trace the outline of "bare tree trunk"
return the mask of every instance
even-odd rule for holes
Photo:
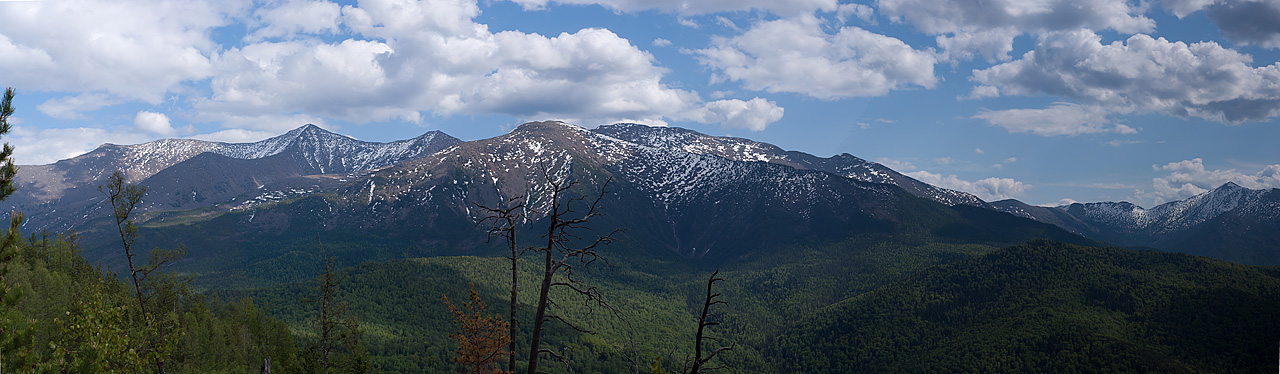
[[[539,303],[536,311],[531,339],[529,363],[527,370],[527,374],[533,374],[537,373],[537,368],[543,323],[546,319],[546,310],[548,298],[554,272],[552,265],[552,255],[551,251],[545,251],[545,269],[540,292]]]
[[[533,324],[527,373],[533,374],[538,372],[539,354],[545,352],[559,359],[555,352],[541,349],[541,335],[546,321],[553,319],[558,320],[577,331],[588,334],[592,333],[548,311],[550,288],[560,286],[618,315],[617,310],[603,299],[595,287],[585,287],[573,278],[573,265],[568,261],[578,261],[583,267],[597,260],[604,261],[597,251],[598,246],[611,244],[614,235],[622,230],[615,230],[586,244],[574,242],[581,238],[573,232],[586,229],[586,225],[592,218],[602,215],[599,204],[605,195],[609,181],[604,182],[595,198],[588,200],[586,196],[564,198],[564,194],[577,185],[575,180],[558,180],[551,176],[549,169],[544,165],[543,172],[549,187],[551,203],[544,219],[547,223],[546,247],[530,249],[544,254],[544,270],[538,303]],[[584,208],[576,218],[565,218],[575,214],[574,203],[582,204]],[[564,281],[556,281],[555,277],[560,270],[564,270]]]
[[[516,349],[517,319],[517,310],[518,302],[517,298],[518,284],[518,257],[517,246],[514,241],[514,234],[512,234],[510,247],[511,249],[511,287],[510,300],[509,323],[509,334],[510,340],[509,345],[509,349],[508,372],[515,373],[516,359],[515,355]]]
[[[722,301],[713,299],[722,295],[718,293],[713,293],[712,289],[715,282],[724,280],[717,277],[718,269],[708,279],[707,289],[696,335],[694,351],[694,358],[689,374],[698,374],[703,370],[702,365],[713,358],[718,354],[724,351],[733,350],[732,346],[718,348],[708,354],[706,358],[702,358],[703,340],[718,340],[704,335],[705,327],[719,325],[719,321],[708,321],[709,317],[715,315],[710,313],[711,306],[718,304],[726,304]]]
[[[510,252],[509,260],[511,261],[511,281],[509,319],[509,332],[510,342],[507,349],[511,353],[508,358],[508,372],[515,373],[517,359],[515,355],[516,348],[518,297],[519,282],[518,263],[521,253],[518,248],[516,237],[517,225],[526,217],[524,204],[516,202],[525,198],[524,194],[507,199],[503,202],[501,194],[499,193],[499,205],[492,207],[474,203],[480,209],[489,212],[488,216],[476,223],[479,225],[492,220],[493,222],[488,231],[488,239],[492,240],[495,236],[502,236],[507,242]]]

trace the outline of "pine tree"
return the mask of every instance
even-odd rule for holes
[[[16,191],[16,187],[12,184],[17,170],[12,159],[14,148],[6,142],[0,150],[0,200],[3,200]],[[14,112],[12,105],[12,101],[14,97],[14,90],[10,87],[5,90],[2,101],[0,101],[0,136],[8,133],[12,129],[7,120]]]
[[[319,339],[312,348],[316,355],[314,363],[316,366],[313,372],[324,373],[336,372],[351,373],[363,373],[371,371],[368,353],[362,342],[363,333],[359,326],[359,321],[346,315],[346,304],[336,299],[340,282],[339,275],[334,264],[334,259],[328,255],[321,244],[322,256],[324,260],[324,268],[319,280],[320,284],[319,297],[314,300],[318,305],[318,330]]]
[[[444,301],[454,316],[454,322],[459,326],[460,332],[451,333],[450,337],[459,343],[459,347],[456,351],[457,355],[453,361],[463,366],[463,373],[472,374],[510,374],[511,372],[498,367],[511,353],[506,347],[512,339],[507,332],[509,324],[496,314],[485,314],[487,306],[479,296],[473,283],[470,287],[469,301],[463,303],[461,307],[456,306],[444,295]]]
[[[41,371],[50,372],[117,373],[139,373],[144,371],[148,361],[145,356],[137,349],[138,343],[126,328],[129,311],[127,306],[117,306],[107,298],[108,294],[103,280],[99,279],[85,285],[84,293],[85,299],[77,302],[78,306],[75,313],[68,311],[65,318],[56,319],[60,332],[57,341],[51,342],[52,356],[50,360],[41,364]]]
[[[0,373],[4,372],[6,363],[16,363],[21,362],[30,355],[30,349],[26,346],[30,339],[30,324],[14,309],[22,295],[20,288],[4,279],[11,267],[18,263],[16,259],[18,242],[21,238],[18,230],[24,217],[21,212],[13,211],[10,215],[10,226],[0,244]],[[0,200],[4,200],[17,189],[12,184],[17,171],[12,158],[13,147],[6,143],[0,151]],[[6,134],[12,129],[7,120],[14,112],[12,105],[14,91],[11,87],[6,89],[0,104],[0,135]]]
[[[20,264],[21,260],[17,258],[18,254],[17,246],[21,237],[18,230],[23,220],[22,213],[14,211],[11,215],[10,227],[0,240],[0,373],[4,372],[6,368],[12,368],[24,363],[30,356],[31,324],[15,309],[23,295],[20,285],[7,278],[12,267]]]

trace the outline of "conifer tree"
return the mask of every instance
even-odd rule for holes
[[[463,302],[461,307],[455,305],[444,295],[444,301],[454,316],[454,321],[460,330],[449,336],[460,344],[453,361],[463,366],[463,374],[510,374],[511,372],[498,367],[511,353],[506,347],[512,339],[507,332],[509,324],[496,314],[486,314],[487,305],[479,296],[473,283],[470,287],[469,301]]]
[[[4,372],[6,363],[19,363],[30,354],[30,349],[23,349],[30,339],[30,326],[15,309],[22,295],[20,288],[5,279],[10,267],[17,263],[17,247],[20,236],[18,230],[23,220],[22,212],[13,211],[10,215],[10,226],[0,244],[0,373]],[[12,183],[17,171],[12,158],[13,148],[6,142],[0,150],[0,200],[4,200],[16,190]],[[0,135],[7,134],[11,129],[8,119],[14,112],[12,101],[14,97],[14,91],[11,87],[6,89],[0,102]]]
[[[21,238],[18,230],[23,220],[23,214],[14,210],[11,214],[10,226],[0,241],[0,373],[4,373],[6,369],[14,367],[30,358],[31,327],[16,309],[22,296],[22,288],[7,278],[12,266],[19,264],[17,245]]]
[[[183,334],[170,313],[163,313],[159,305],[151,305],[153,297],[176,298],[176,289],[180,288],[184,281],[157,272],[167,265],[184,257],[186,252],[185,246],[179,245],[175,250],[165,250],[155,249],[149,254],[147,264],[141,265],[133,260],[137,253],[132,247],[138,236],[138,229],[131,219],[131,215],[141,202],[143,197],[147,191],[147,187],[125,182],[123,174],[117,171],[110,176],[106,185],[99,185],[97,189],[107,197],[107,201],[113,209],[113,215],[124,249],[145,331],[146,337],[145,355],[155,363],[155,368],[158,373],[166,373],[165,364],[167,357],[176,347],[173,337]]]
[[[346,315],[346,304],[336,299],[340,282],[339,275],[334,264],[334,259],[328,255],[321,244],[322,255],[324,259],[324,268],[319,280],[320,284],[320,295],[315,301],[319,306],[318,314],[319,340],[312,348],[317,355],[313,372],[324,373],[338,372],[349,373],[363,373],[371,370],[367,351],[362,342],[363,334],[359,326],[359,321]]]
[[[6,142],[0,150],[0,200],[3,200],[17,190],[13,183],[17,170],[12,159],[14,148]],[[14,112],[12,101],[15,95],[13,88],[10,87],[5,90],[2,101],[0,99],[0,136],[8,133],[11,129],[8,119]]]

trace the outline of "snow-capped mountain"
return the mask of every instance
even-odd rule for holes
[[[1260,264],[1280,264],[1280,246],[1270,247],[1270,254],[1239,254],[1228,256],[1216,254],[1213,249],[1222,243],[1197,243],[1205,240],[1202,235],[1214,235],[1226,231],[1238,231],[1237,236],[1215,240],[1221,242],[1249,238],[1256,241],[1280,243],[1280,230],[1270,230],[1266,228],[1280,228],[1280,189],[1253,190],[1228,182],[1217,188],[1184,200],[1169,202],[1147,209],[1128,202],[1109,202],[1077,203],[1056,207],[1034,207],[1012,200],[996,202],[992,204],[996,209],[1020,216],[1057,225],[1069,231],[1119,245],[1152,247],[1214,256],[1242,262]],[[1249,222],[1238,227],[1226,227],[1223,222]],[[1259,247],[1242,243],[1242,247]]]
[[[1184,200],[1170,202],[1148,209],[1126,202],[1077,203],[1061,208],[1090,224],[1128,231],[1143,232],[1148,235],[1159,236],[1186,229],[1238,208],[1257,205],[1267,191],[1247,189],[1232,182],[1228,182],[1219,187]]]
[[[239,159],[258,159],[288,152],[296,152],[311,170],[313,174],[325,174],[344,173],[371,170],[391,165],[398,162],[432,153],[461,141],[439,131],[432,131],[415,138],[384,143],[360,141],[349,137],[333,133],[314,125],[308,124],[276,137],[252,143],[220,143],[207,151]]]
[[[1043,208],[1010,201],[988,204],[970,195],[929,186],[880,165],[847,154],[822,158],[744,139],[709,136],[688,130],[620,124],[589,130],[559,122],[534,122],[494,138],[463,142],[438,132],[394,143],[365,143],[308,125],[262,142],[239,144],[170,140],[131,146],[105,146],[86,155],[51,165],[25,168],[27,199],[9,200],[30,216],[29,224],[56,230],[81,226],[91,233],[94,219],[105,217],[96,181],[113,169],[130,171],[140,184],[150,187],[142,220],[162,248],[186,240],[193,257],[220,256],[229,248],[243,252],[252,246],[256,261],[299,253],[320,234],[330,248],[357,248],[379,242],[381,256],[419,256],[472,253],[486,247],[473,225],[483,216],[476,206],[522,197],[533,221],[548,209],[547,178],[577,180],[575,193],[588,194],[609,182],[606,215],[598,219],[599,229],[624,228],[632,251],[649,251],[694,262],[725,261],[763,255],[797,243],[820,243],[862,236],[918,238],[969,243],[1016,243],[1041,237],[1077,243],[1097,243],[1084,237],[1125,245],[1143,245],[1192,252],[1167,240],[1200,243],[1229,229],[1252,230],[1236,237],[1271,239],[1277,210],[1280,193],[1251,191],[1230,184],[1202,196],[1146,210],[1122,203]],[[1158,238],[1167,242],[1132,242],[1125,238]]]
[[[379,168],[441,150],[461,141],[437,130],[415,138],[386,143],[366,142],[339,135],[308,124],[276,137],[252,143],[225,143],[186,139],[165,139],[134,145],[105,144],[86,154],[48,165],[22,165],[15,181],[18,191],[6,201],[10,208],[25,211],[29,225],[54,230],[65,230],[94,218],[102,195],[96,189],[112,172],[121,171],[128,182],[146,185],[152,190],[144,201],[146,210],[186,209],[220,203],[264,184],[298,176],[360,172]]]
[[[313,164],[295,160],[288,151],[256,159],[238,159],[208,151],[155,174],[143,182],[164,187],[149,201],[177,208],[162,214],[150,214],[143,225],[157,241],[146,244],[165,247],[184,241],[192,257],[228,261],[228,253],[245,253],[256,263],[299,263],[293,256],[310,251],[318,235],[332,251],[347,250],[342,256],[424,256],[473,253],[490,250],[474,223],[484,216],[475,204],[491,205],[518,197],[530,210],[528,218],[537,221],[548,208],[547,179],[573,179],[579,183],[572,193],[589,195],[608,183],[604,215],[592,220],[591,228],[598,232],[625,227],[625,244],[616,249],[640,256],[701,264],[770,255],[802,243],[827,243],[858,236],[930,238],[1012,244],[1036,238],[1093,243],[1052,226],[968,205],[950,206],[914,195],[894,185],[868,182],[825,171],[773,162],[749,161],[652,142],[637,142],[559,122],[540,122],[524,124],[507,134],[493,138],[455,144],[437,152],[367,172],[307,176],[302,169]],[[106,246],[87,253],[112,253]],[[272,267],[271,272],[292,272]]]
[[[679,149],[692,154],[710,155],[737,161],[756,161],[783,165],[799,169],[822,171],[864,182],[898,185],[913,195],[953,206],[962,204],[987,208],[987,203],[969,193],[936,187],[902,174],[878,163],[867,161],[845,153],[828,158],[823,158],[797,151],[786,151],[774,145],[740,138],[711,136],[682,128],[664,127],[655,127],[639,124],[623,123],[601,126],[591,131],[639,144],[662,149]]]
[[[896,217],[903,194],[887,185],[860,182],[826,173],[761,162],[744,162],[672,148],[646,145],[620,139],[559,122],[528,123],[503,136],[458,145],[446,151],[377,171],[351,184],[340,195],[345,208],[365,217],[396,217],[406,211],[451,212],[439,220],[457,215],[472,220],[481,218],[470,203],[478,201],[489,203],[523,194],[534,211],[545,211],[549,201],[540,198],[547,188],[542,165],[553,171],[555,178],[572,177],[595,189],[609,177],[621,205],[627,206],[628,215],[644,220],[626,219],[628,228],[645,232],[645,236],[667,238],[662,244],[671,251],[694,257],[740,253],[729,244],[753,237],[758,243],[781,240],[796,234],[819,236],[863,230],[882,231]],[[738,217],[766,217],[799,223],[795,233],[768,232],[751,220],[743,221]],[[421,215],[413,215],[409,224],[425,222]],[[380,218],[366,224],[372,226],[386,225]]]

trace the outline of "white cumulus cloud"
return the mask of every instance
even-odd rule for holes
[[[775,102],[756,97],[748,101],[734,99],[709,102],[704,106],[681,115],[686,119],[702,123],[720,123],[723,127],[745,129],[753,131],[762,131],[770,124],[783,118],[784,108],[779,107]]]
[[[16,125],[4,140],[14,146],[14,162],[23,165],[34,165],[47,164],[80,155],[99,147],[104,143],[125,144],[135,144],[153,140],[151,136],[127,131],[113,131],[105,129],[84,127],[59,129],[40,129]]]
[[[980,55],[992,59],[1007,59],[1015,37],[1025,33],[1040,33],[1085,28],[1097,30],[1113,30],[1124,33],[1148,32],[1155,29],[1155,21],[1143,15],[1144,6],[1124,0],[877,0],[878,11],[894,21],[908,23],[925,33],[938,36],[938,43],[951,57],[965,59]]]
[[[229,22],[229,15],[238,11],[237,2],[190,0],[70,0],[6,3],[0,14],[0,70],[6,73],[7,84],[35,90],[77,92],[87,91],[106,92],[116,96],[158,104],[168,93],[181,89],[185,82],[207,78],[214,73],[209,58],[219,49],[210,38],[211,30]]]
[[[986,87],[997,87],[999,95],[1050,95],[1069,98],[1081,103],[1118,113],[1159,112],[1180,116],[1192,116],[1228,123],[1265,120],[1280,115],[1280,64],[1252,68],[1250,56],[1225,48],[1214,42],[1184,43],[1137,34],[1123,41],[1102,45],[1100,36],[1088,29],[1045,34],[1039,38],[1034,49],[1017,60],[974,72],[973,80],[983,85],[979,89],[989,91]],[[1072,110],[1084,115],[1082,123],[1071,127],[1077,129],[1100,129],[1101,117],[1070,107],[1059,107],[1056,111]],[[1073,130],[1047,130],[1053,133],[1069,133]]]
[[[551,4],[578,5],[599,5],[612,9],[625,12],[632,12],[648,10],[655,10],[686,15],[690,15],[751,10],[762,10],[785,16],[811,13],[818,10],[832,11],[837,9],[837,0],[699,0],[695,1],[685,0],[510,0],[528,9],[542,9]]]
[[[198,120],[224,122],[226,116],[243,118],[309,115],[361,123],[398,119],[419,124],[428,115],[501,114],[523,119],[559,119],[588,125],[621,121],[660,123],[702,108],[719,108],[725,121],[731,117],[724,104],[704,103],[695,92],[670,87],[662,82],[667,70],[658,66],[653,56],[608,30],[592,28],[550,36],[514,31],[490,32],[487,26],[474,21],[480,12],[475,0],[447,0],[424,2],[401,0],[372,0],[342,8],[342,25],[357,35],[330,43],[309,39],[258,42],[226,51],[214,59],[217,73],[211,81],[213,96],[197,101]],[[763,117],[741,122],[756,126],[776,122],[767,112]],[[742,114],[760,112],[738,111],[735,120],[745,120]]]
[[[932,88],[939,82],[933,71],[938,59],[932,51],[915,49],[901,40],[855,27],[842,27],[834,35],[823,31],[822,20],[812,16],[801,16],[757,23],[740,35],[729,38],[714,38],[712,47],[692,51],[702,64],[717,71],[728,80],[741,82],[748,89],[775,92],[797,93],[825,100],[832,100],[851,97],[882,96],[892,90],[914,87]]]
[[[1105,110],[1095,107],[1087,107],[1069,103],[1057,103],[1047,108],[1041,109],[1014,109],[994,111],[983,111],[973,117],[985,120],[992,125],[1001,127],[1012,133],[1030,133],[1041,136],[1076,135],[1109,132],[1125,134],[1136,133],[1134,129],[1122,124],[1114,124],[1107,118],[1108,114]]]
[[[282,131],[306,122],[279,123],[274,120],[305,117],[362,123],[393,120],[420,123],[428,116],[505,115],[521,119],[565,119],[589,125],[627,120],[657,124],[703,108],[754,129],[776,121],[775,110],[764,111],[758,102],[733,111],[728,102],[705,102],[697,93],[664,83],[668,72],[650,54],[609,30],[593,28],[550,35],[512,31],[495,32],[476,20],[481,11],[477,0],[366,0],[343,6],[329,0],[269,0],[256,9],[247,1],[170,0],[63,0],[6,4],[0,15],[0,68],[14,86],[37,91],[72,93],[46,102],[40,110],[56,118],[73,119],[103,107],[138,101],[155,104],[170,100],[191,103],[192,121],[219,124],[226,128],[259,131]],[[661,10],[685,14],[756,9],[782,14],[837,9],[834,0],[780,2],[735,0],[690,3],[622,1],[601,3],[619,10]],[[221,44],[213,39],[222,26],[243,24],[245,36],[237,43]]]
[[[167,115],[160,113],[148,111],[140,111],[135,115],[134,124],[137,129],[150,133],[162,136],[172,136],[178,132],[173,128]]]
[[[303,33],[311,34],[334,33],[340,31],[341,8],[338,4],[327,1],[289,0],[271,7],[259,8],[253,12],[253,23],[257,28],[245,38],[252,40],[260,40],[268,38],[289,37]]]
[[[1152,191],[1148,192],[1139,190],[1134,193],[1137,198],[1150,200],[1155,204],[1185,199],[1211,190],[1229,182],[1233,182],[1243,187],[1254,189],[1280,188],[1280,164],[1267,165],[1257,172],[1240,171],[1235,169],[1207,169],[1200,157],[1161,165],[1152,165],[1153,170],[1169,173],[1164,176],[1152,179]]]
[[[79,95],[50,99],[37,106],[37,110],[53,118],[73,120],[85,118],[83,113],[97,110],[101,108],[117,104],[119,100],[111,98],[110,95],[102,93],[83,93]]]
[[[960,179],[955,175],[949,175],[945,176],[921,170],[921,171],[903,173],[922,182],[939,187],[971,193],[986,201],[995,201],[1014,198],[1022,195],[1033,186],[1010,178],[989,177],[975,181],[968,181]]]

